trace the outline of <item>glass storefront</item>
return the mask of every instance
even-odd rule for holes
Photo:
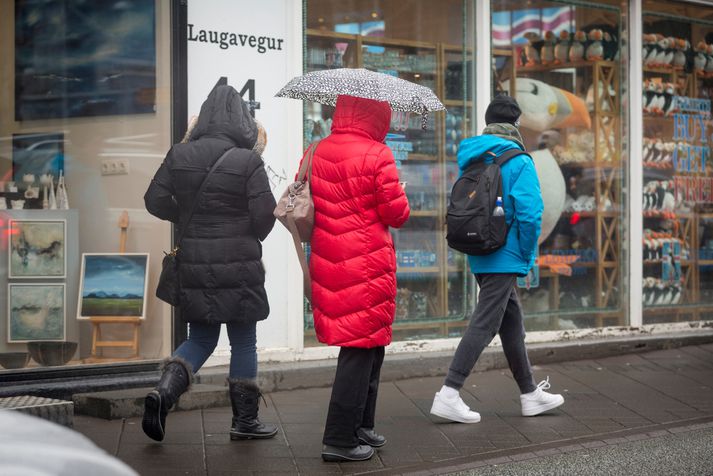
[[[627,119],[626,83],[626,4],[619,2],[578,2],[491,0],[493,70],[492,95],[507,94],[516,97],[522,109],[521,128],[527,150],[531,152],[538,172],[545,206],[536,269],[519,283],[527,330],[564,330],[627,324],[626,244],[625,240],[627,143],[623,125]]]
[[[153,296],[164,250],[170,247],[171,226],[148,215],[142,197],[171,143],[171,19],[169,2],[113,0],[89,4],[71,1],[0,0],[0,79],[0,181],[0,310],[0,367],[11,369],[160,358],[171,352],[171,310]]]
[[[711,121],[711,100],[713,89],[713,8],[674,2],[648,0],[643,2],[643,107],[643,232],[643,324],[709,319],[713,319],[713,173],[710,161]]]
[[[421,117],[394,113],[387,141],[395,156],[411,207],[411,219],[402,229],[393,231],[397,253],[398,285],[394,340],[456,336],[460,335],[473,299],[471,280],[463,256],[448,249],[444,239],[445,213],[450,187],[458,173],[455,157],[458,143],[473,132],[473,56],[474,48],[472,19],[473,2],[460,0],[436,2],[384,0],[374,1],[357,0],[341,2],[310,0],[306,3],[305,72],[328,68],[362,67],[400,77],[431,88],[447,107],[448,113],[430,114],[427,130],[421,130]],[[305,109],[305,145],[329,135],[332,109],[316,104],[306,104]],[[316,343],[309,307],[305,314],[305,345]]]
[[[628,316],[630,289],[643,291],[643,324],[713,319],[713,176],[710,153],[713,82],[713,7],[679,1],[643,0],[643,51],[628,51],[629,1],[491,0],[491,69],[479,78],[490,78],[491,95],[515,95],[524,110],[521,131],[538,170],[545,206],[536,270],[518,283],[528,331],[572,330],[639,323],[639,311]],[[0,79],[0,227],[0,316],[0,372],[14,373],[46,366],[153,360],[172,351],[171,308],[153,296],[164,251],[171,247],[171,225],[147,214],[142,195],[174,139],[178,102],[172,103],[174,79],[186,73],[184,63],[171,64],[177,29],[187,27],[170,14],[173,2],[111,0],[80,9],[70,0],[0,0]],[[446,106],[448,112],[431,114],[423,131],[420,117],[394,113],[387,141],[395,156],[412,210],[408,224],[393,233],[397,252],[398,286],[394,341],[460,337],[476,302],[477,289],[463,255],[448,248],[445,238],[445,214],[451,187],[457,176],[456,152],[461,139],[476,134],[476,109],[482,115],[487,104],[475,104],[475,9],[484,6],[473,0],[422,1],[418,0],[303,0],[303,29],[303,71],[362,66],[431,87]],[[260,345],[297,354],[316,343],[309,303],[305,304],[304,323],[286,314],[272,320]],[[281,162],[302,138],[274,127],[272,156],[267,158],[278,195],[290,175]],[[333,108],[305,102],[303,112],[304,147],[330,133]],[[288,307],[285,290],[301,279],[296,267],[276,292],[274,283],[266,289],[281,310]],[[630,208],[643,200],[642,243],[630,243]],[[643,247],[643,282],[629,282],[630,247]],[[643,124],[643,150],[628,151],[631,114]],[[256,105],[261,115],[271,108],[264,95],[274,92],[260,81]],[[629,190],[627,171],[641,166],[643,190]],[[629,84],[629,62],[643,63],[643,84]],[[642,95],[644,111],[628,111],[631,95]],[[282,34],[285,48],[301,48],[291,32]],[[298,74],[300,65],[285,64],[285,77]],[[208,18],[197,17],[195,29],[212,27]],[[217,64],[210,78],[226,75]],[[251,84],[232,74],[231,82]]]

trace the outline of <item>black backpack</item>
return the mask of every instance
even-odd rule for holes
[[[510,149],[499,156],[489,151],[485,153],[495,158],[492,163],[487,165],[483,159],[468,167],[453,185],[446,217],[447,231],[446,237],[449,247],[469,255],[486,255],[495,252],[505,244],[509,228],[504,216],[493,216],[497,198],[501,196],[504,202],[501,172],[501,166],[511,159],[519,155],[530,155],[519,149]]]

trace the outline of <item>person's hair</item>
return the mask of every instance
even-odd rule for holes
[[[257,154],[262,156],[267,144],[267,134],[265,129],[261,123],[256,120],[255,122],[257,127],[258,133],[257,139],[253,149]]]

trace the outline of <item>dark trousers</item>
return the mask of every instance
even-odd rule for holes
[[[513,274],[475,274],[480,288],[477,305],[469,324],[458,346],[445,381],[445,385],[460,390],[481,354],[498,332],[501,338],[503,349],[512,373],[522,393],[529,393],[536,389],[525,345],[525,331],[522,311],[515,287],[517,276]]]
[[[377,347],[368,349],[348,347],[342,347],[339,354],[337,368],[332,390],[323,440],[324,444],[338,447],[349,448],[356,447],[359,443],[356,433],[360,427],[373,428],[381,367],[384,359],[384,347]]]

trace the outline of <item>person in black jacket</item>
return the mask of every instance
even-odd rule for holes
[[[256,322],[268,317],[269,307],[264,285],[265,273],[262,261],[262,242],[273,228],[275,202],[261,156],[266,140],[264,130],[253,118],[247,105],[236,90],[229,86],[216,86],[203,104],[196,123],[183,142],[172,147],[153,179],[144,197],[147,210],[156,217],[173,222],[185,233],[177,255],[181,288],[179,307],[182,318],[189,323],[189,336],[166,362],[158,385],[145,399],[143,430],[152,439],[160,441],[165,437],[165,421],[168,411],[188,388],[194,374],[205,362],[216,347],[222,323],[226,323],[231,345],[229,389],[233,410],[231,439],[272,438],[277,432],[277,426],[261,423],[258,417],[259,389],[257,385]],[[229,149],[228,155],[209,178],[201,197],[196,195],[211,166]],[[186,222],[195,201],[196,209],[190,221]]]

